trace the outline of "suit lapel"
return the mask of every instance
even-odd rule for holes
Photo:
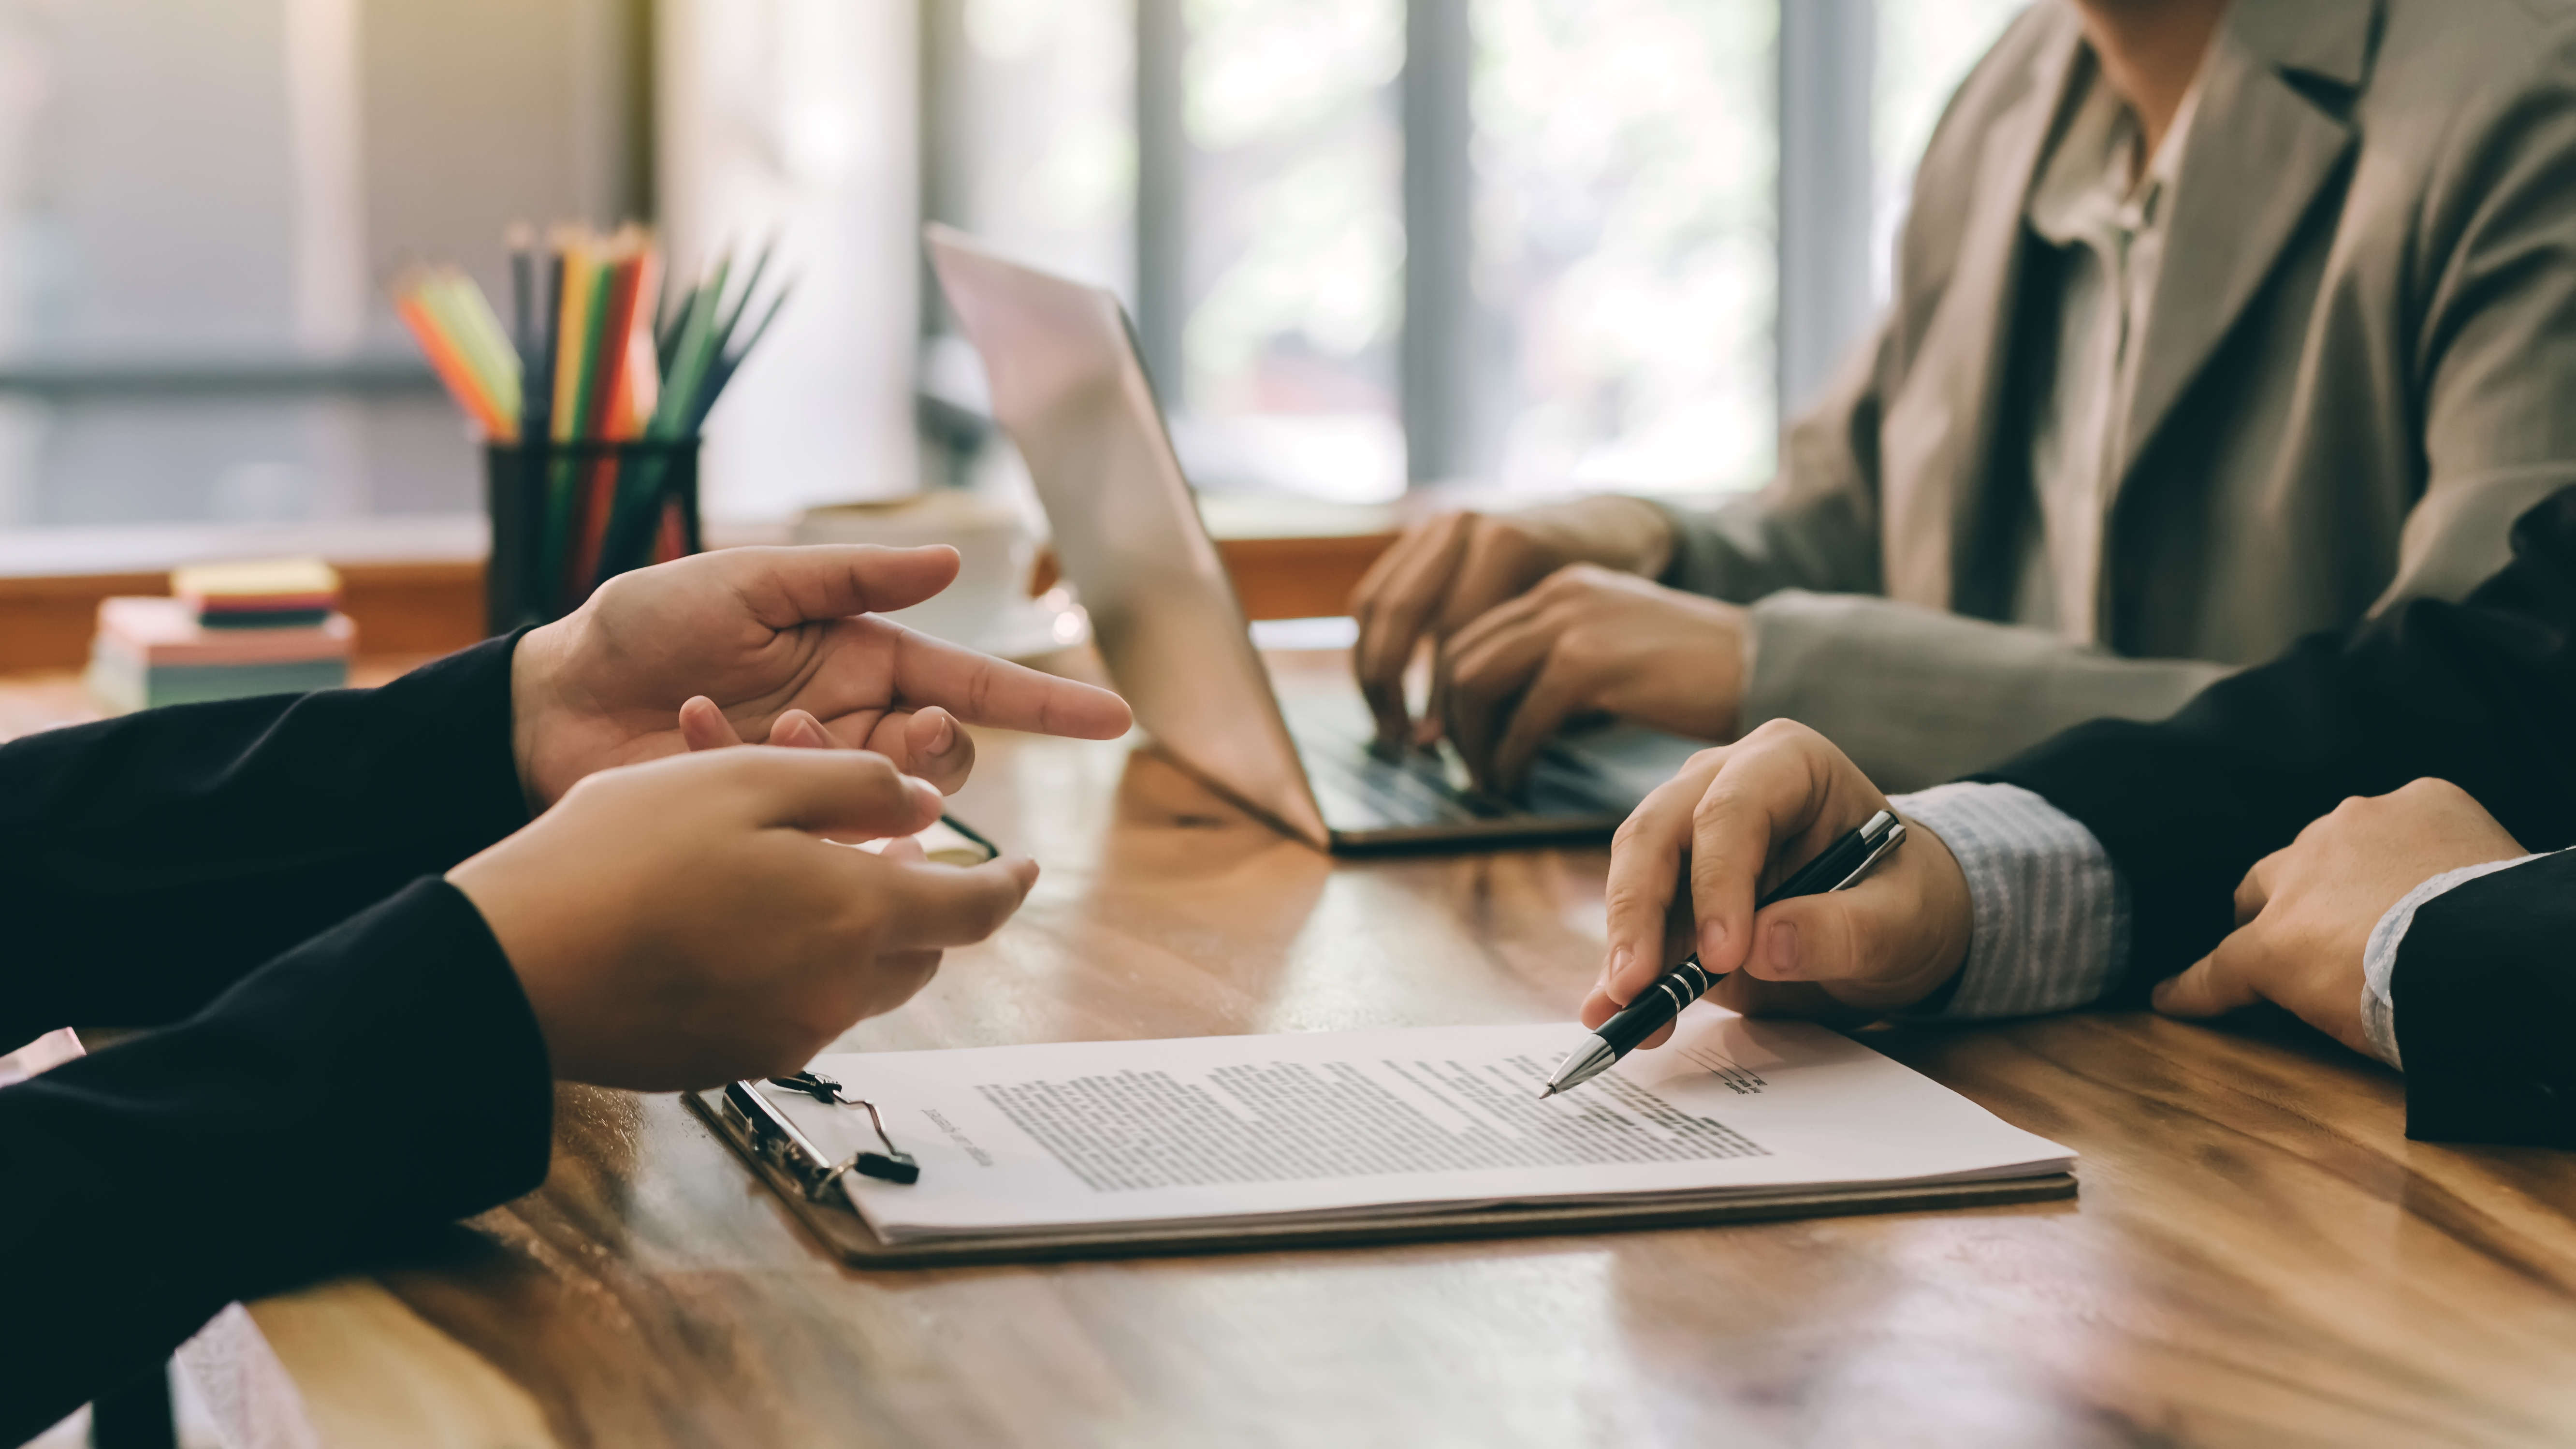
[[[2163,254],[2129,387],[2116,424],[2117,498],[2154,435],[2266,280],[2323,187],[2336,175],[2356,140],[2352,129],[2302,96],[2280,73],[2286,66],[2352,87],[2361,81],[2377,7],[2345,0],[2274,0],[2268,4],[2237,3],[2211,45],[2167,223]]]
[[[2000,376],[2023,264],[2026,202],[2082,45],[2079,28],[2069,22],[2035,71],[2030,89],[1991,124],[1984,139],[1966,226],[1951,275],[1908,371],[1911,382],[1893,399],[1883,426],[1882,556],[1887,596],[1936,608],[1954,607],[1953,586],[1988,472],[2003,380]]]

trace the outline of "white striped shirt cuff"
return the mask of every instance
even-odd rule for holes
[[[2436,897],[2469,881],[2541,858],[2541,853],[2484,863],[2447,871],[2420,883],[2385,912],[2368,937],[2365,949],[2361,1017],[2365,1036],[2374,1054],[2388,1065],[2404,1070],[2395,1030],[2393,974],[2398,952],[2418,910]]]
[[[1936,833],[1959,863],[1968,884],[1972,907],[1971,940],[1956,990],[1939,1017],[1965,1019],[2033,1015],[2082,1007],[2106,993],[2126,962],[2129,938],[2128,891],[2106,852],[2089,830],[2033,792],[2007,784],[1951,783],[1891,799],[1893,808]]]

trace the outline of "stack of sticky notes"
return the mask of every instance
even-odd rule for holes
[[[346,686],[356,630],[339,610],[340,579],[326,563],[308,559],[199,565],[173,571],[171,597],[112,597],[101,601],[87,683],[102,706],[120,712],[171,704]]]
[[[203,564],[179,568],[171,574],[171,594],[189,605],[201,624],[209,628],[289,629],[321,626],[340,604],[341,582],[336,570],[320,560],[310,558]]]

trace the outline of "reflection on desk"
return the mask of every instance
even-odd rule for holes
[[[2077,1202],[1566,1239],[924,1272],[851,1273],[834,1264],[675,1099],[565,1088],[551,1182],[376,1273],[251,1306],[310,1424],[327,1444],[962,1445],[1947,1443],[1991,1445],[2153,1442],[2536,1443],[2576,1439],[2566,1346],[2576,1339],[2576,1158],[2540,1151],[2459,1149],[2406,1142],[2398,1078],[2301,1030],[2215,1030],[2129,1014],[2088,1014],[1964,1030],[1873,1031],[1871,1043],[2084,1158]],[[1024,912],[991,943],[957,953],[918,1000],[847,1035],[841,1051],[1562,1018],[1598,972],[1604,851],[1546,850],[1337,863],[1255,824],[1159,757],[1121,746],[986,734],[959,816],[1047,866]],[[1332,655],[1296,655],[1281,668],[1335,669]]]

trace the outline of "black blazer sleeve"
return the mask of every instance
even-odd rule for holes
[[[2418,1139],[2576,1146],[2576,947],[2576,853],[2549,856],[2458,885],[2418,908],[2399,949],[2391,986],[2397,1039],[2408,1077],[2408,1134]]]
[[[0,1444],[21,1442],[73,1407],[161,1358],[223,1305],[348,1267],[401,1236],[495,1205],[536,1186],[546,1171],[553,1095],[541,1035],[511,967],[470,902],[437,876],[525,820],[510,742],[510,640],[492,640],[377,689],[178,707],[0,746],[0,1051],[57,1026],[152,1025],[160,1029],[0,1092]]]
[[[2206,954],[2233,926],[2232,892],[2248,868],[2349,796],[2382,794],[2420,777],[2444,778],[2466,789],[2529,850],[2561,850],[2576,836],[2576,489],[2555,495],[2516,522],[2511,564],[2461,604],[2419,600],[2340,635],[2311,636],[2280,659],[2217,683],[2164,723],[2095,722],[2064,733],[1983,777],[2029,788],[2089,827],[2132,890],[2131,966],[2114,999],[2140,1003],[2148,986]],[[2430,902],[2414,918],[2391,986],[2408,1090],[2410,1136],[2429,1139],[2571,1144],[2569,1103],[2576,1103],[2576,983],[2565,944],[2576,918],[2576,871],[2561,856],[2476,880]]]
[[[501,638],[452,655],[382,687],[165,708],[99,724],[48,731],[0,747],[0,1052],[58,1026],[138,1026],[176,1021],[195,1012],[245,973],[423,875],[436,875],[526,822],[512,751],[509,676],[514,638]]]
[[[18,1444],[91,1397],[158,1363],[224,1305],[353,1267],[406,1236],[511,1199],[543,1180],[549,1155],[552,1090],[541,1034],[507,961],[469,901],[445,881],[422,879],[253,971],[191,1018],[0,1091],[0,1444]]]
[[[2419,777],[2445,778],[2469,792],[2529,850],[2555,850],[2576,840],[2576,520],[2576,488],[2555,495],[2517,520],[2511,564],[2460,604],[2420,600],[2376,617],[2344,635],[2313,635],[2276,660],[2221,680],[2163,723],[2097,721],[2065,732],[1978,778],[2022,785],[2089,827],[2130,887],[2134,926],[2128,976],[2114,995],[2141,1003],[2148,986],[2198,960],[2233,927],[2233,890],[2250,867],[2349,796],[2387,793]]]

